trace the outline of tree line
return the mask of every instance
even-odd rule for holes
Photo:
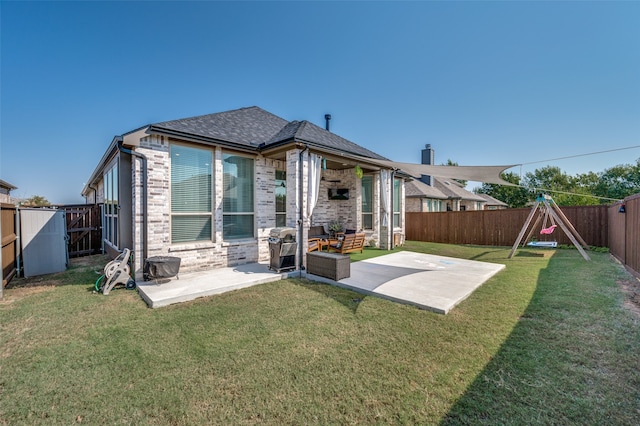
[[[620,200],[634,194],[640,193],[640,158],[634,164],[623,164],[615,166],[598,173],[592,172],[571,176],[563,172],[559,167],[547,166],[525,174],[522,178],[517,174],[512,172],[503,173],[501,176],[504,180],[520,186],[509,186],[485,183],[481,187],[473,189],[475,193],[480,193],[489,195],[508,204],[511,208],[525,207],[535,200],[536,196],[542,192],[550,194],[559,206],[611,204],[615,200]]]

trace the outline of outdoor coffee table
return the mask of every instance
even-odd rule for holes
[[[350,256],[346,255],[316,251],[314,252],[307,253],[307,272],[311,274],[331,279],[335,281],[350,277]]]

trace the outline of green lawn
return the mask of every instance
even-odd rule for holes
[[[0,303],[0,425],[41,424],[129,424],[146,425],[257,424],[637,424],[640,413],[640,318],[627,307],[619,283],[632,278],[605,253],[590,253],[593,260],[586,263],[576,250],[520,250],[512,260],[506,260],[509,248],[457,246],[408,242],[404,249],[504,264],[508,266],[445,316],[303,279],[290,279],[154,310],[148,309],[135,291],[117,290],[106,296],[91,291],[104,258],[93,259],[97,267],[85,263],[36,284],[14,279]],[[356,260],[386,253],[377,249],[351,256]]]

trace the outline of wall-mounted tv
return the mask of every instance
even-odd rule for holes
[[[347,188],[329,188],[328,191],[328,198],[331,200],[348,200],[349,198],[349,189]]]

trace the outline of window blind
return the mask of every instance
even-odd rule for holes
[[[223,237],[226,239],[249,238],[254,236],[254,160],[251,158],[230,154],[223,154]]]
[[[171,223],[172,242],[182,242],[208,240],[212,239],[212,151],[177,145],[171,145],[170,151],[171,159],[171,210],[172,214]]]

